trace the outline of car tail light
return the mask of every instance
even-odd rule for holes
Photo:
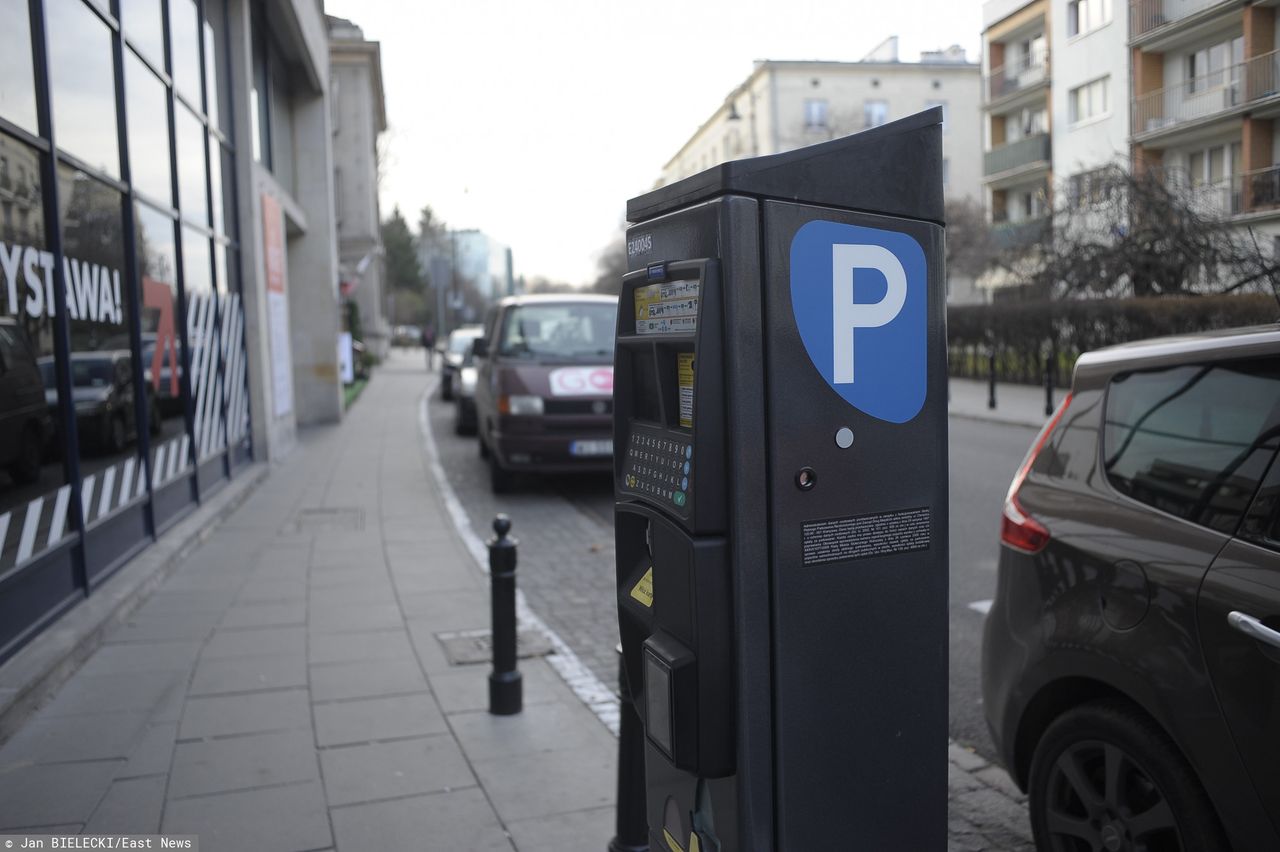
[[[1025,511],[1018,499],[1019,492],[1038,455],[1070,405],[1072,396],[1069,392],[1037,436],[1011,483],[1004,505],[1001,523],[1001,540],[1003,544],[1026,553],[1038,553],[1047,545],[1051,537],[1048,529]]]

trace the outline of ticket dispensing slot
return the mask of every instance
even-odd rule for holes
[[[722,777],[734,771],[734,704],[732,687],[731,592],[725,540],[725,478],[722,337],[718,263],[704,259],[657,264],[625,276],[619,309],[615,380],[615,477],[617,489],[618,584],[630,592],[622,597],[623,637],[644,645],[644,655],[628,660],[627,681],[643,687],[644,700],[638,707],[649,741],[674,766],[702,777]]]

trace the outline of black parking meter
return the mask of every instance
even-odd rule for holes
[[[617,580],[625,676],[645,732],[646,808],[651,848],[664,852],[856,850],[926,852],[946,849],[947,636],[947,468],[941,109],[936,109],[852,136],[780,155],[730,162],[629,201],[628,264],[619,310],[615,374],[615,461]]]

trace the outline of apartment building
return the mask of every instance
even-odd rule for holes
[[[1096,180],[1102,168],[1129,161],[1129,117],[1125,97],[1129,83],[1128,0],[1050,0],[1050,51],[1054,57],[1053,84],[1050,91],[1051,160],[1059,191],[1068,192],[1068,199],[1081,203],[1094,196],[1100,184]]]
[[[1280,111],[1280,64],[1278,60],[1276,3],[1209,0],[1132,0],[1127,36],[1133,72],[1130,110],[1132,159],[1136,168],[1159,167],[1167,179],[1188,186],[1200,203],[1273,239],[1280,231],[1280,138],[1274,130]]]
[[[860,62],[762,60],[662,168],[657,186],[665,185],[729,160],[783,152],[847,135],[936,106],[943,107],[943,179],[946,198],[981,200],[983,190],[977,166],[982,149],[979,122],[981,100],[979,64],[968,61],[961,47],[922,53],[919,62],[903,62],[898,59],[897,38],[889,38]],[[949,282],[950,298],[961,301],[973,299],[972,281],[955,278]]]

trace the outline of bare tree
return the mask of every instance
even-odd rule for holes
[[[624,230],[620,229],[600,253],[597,260],[597,275],[589,289],[595,292],[615,295],[620,294],[623,276],[627,271],[627,259]]]
[[[946,236],[946,265],[949,274],[957,274],[977,278],[995,262],[1000,252],[995,243],[990,225],[981,204],[969,198],[947,200],[944,210],[947,231]]]

